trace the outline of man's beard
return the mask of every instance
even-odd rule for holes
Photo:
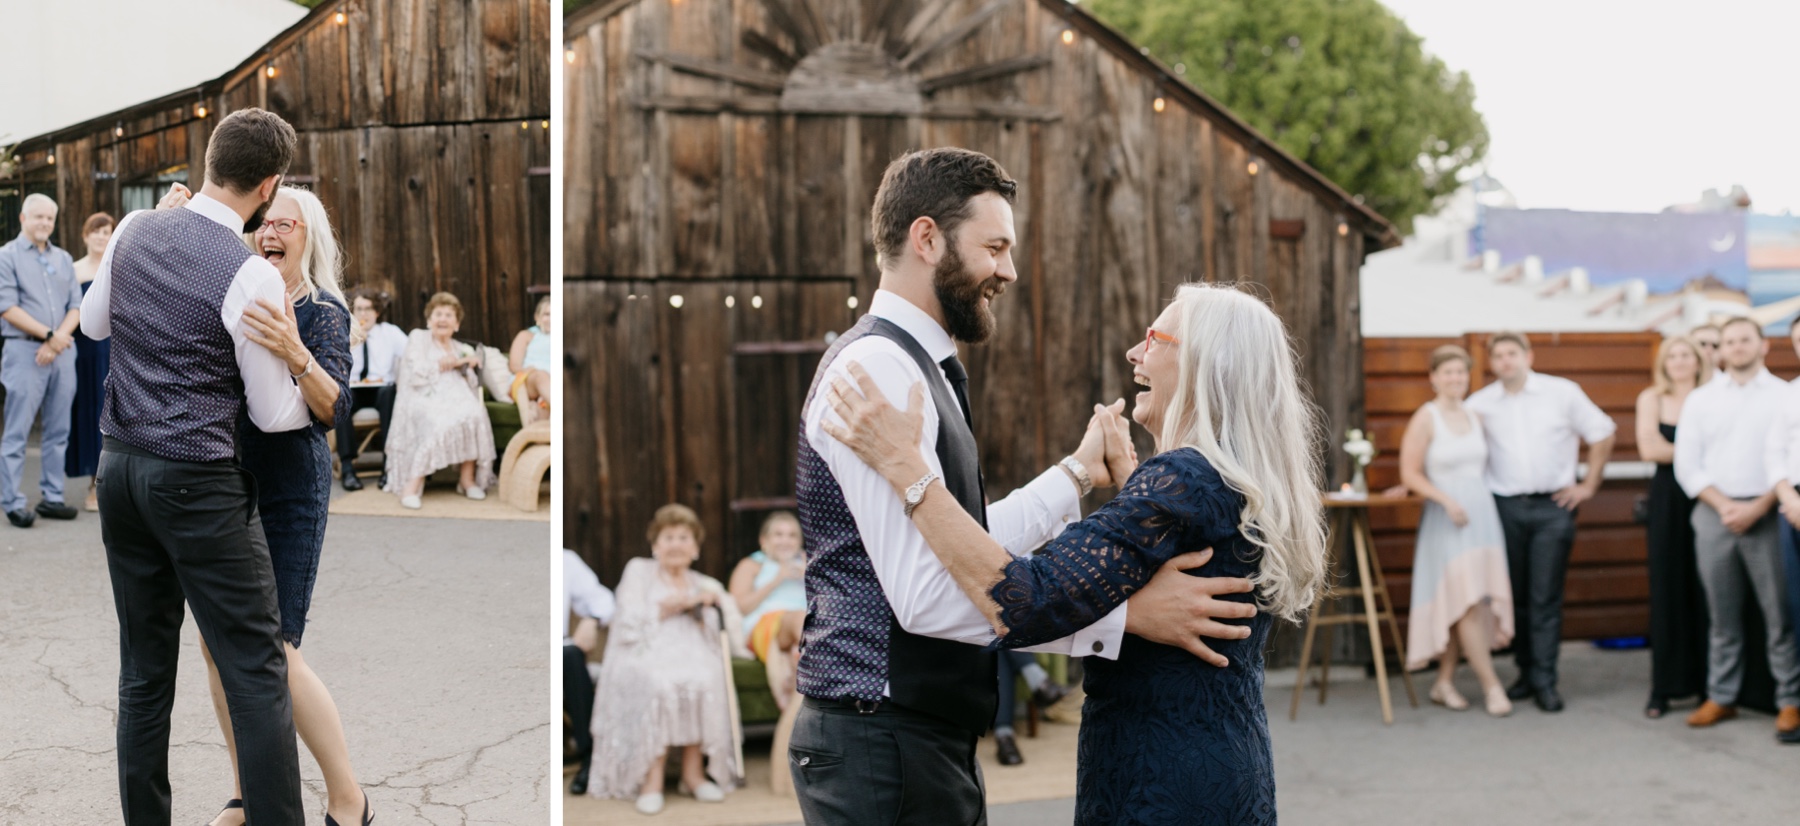
[[[991,309],[983,310],[980,302],[984,293],[991,291],[997,296],[1004,291],[1004,283],[997,276],[978,281],[970,277],[952,242],[933,273],[934,291],[944,314],[947,332],[953,339],[969,343],[982,343],[995,332],[996,321]]]
[[[275,194],[272,190],[270,198],[262,203],[258,207],[247,219],[242,232],[247,235],[256,233],[261,227],[264,222],[267,211],[273,203]]]

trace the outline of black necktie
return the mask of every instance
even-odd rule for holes
[[[956,356],[952,354],[938,364],[943,369],[965,417],[965,423],[972,429],[972,421],[967,393],[968,376],[963,366]]]
[[[370,347],[367,338],[361,345],[362,365],[360,376],[360,380],[367,380],[370,373]]]

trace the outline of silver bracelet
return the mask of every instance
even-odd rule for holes
[[[1079,491],[1079,495],[1084,497],[1093,491],[1094,485],[1083,464],[1071,455],[1064,458],[1057,464],[1066,471],[1076,483]]]
[[[310,358],[306,366],[300,374],[290,374],[290,377],[297,382],[310,374],[316,361]]]

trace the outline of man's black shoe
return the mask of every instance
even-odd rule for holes
[[[7,518],[15,527],[24,528],[29,528],[35,523],[36,516],[29,511],[21,509],[7,512]]]
[[[1000,764],[1008,766],[1023,764],[1023,758],[1018,748],[1013,734],[1009,732],[996,732],[997,759]]]
[[[364,488],[363,484],[350,466],[346,461],[341,482],[345,491],[357,491]]]
[[[388,486],[388,473],[384,470],[379,477],[377,487],[381,490],[386,490]]]
[[[1523,677],[1520,680],[1509,686],[1506,693],[1509,699],[1515,701],[1522,701],[1531,698],[1536,694],[1536,690],[1526,682]]]
[[[570,783],[569,792],[573,795],[578,796],[585,795],[588,788],[590,776],[590,766],[588,762],[584,761]]]
[[[1552,713],[1561,712],[1564,708],[1564,702],[1554,687],[1545,687],[1536,690],[1534,698],[1537,706],[1544,711]]]
[[[1069,689],[1059,684],[1049,680],[1045,680],[1040,687],[1032,692],[1032,700],[1040,711],[1048,708],[1067,696]]]
[[[1789,732],[1777,732],[1776,738],[1779,743],[1791,745],[1800,745],[1800,730]]]
[[[61,502],[55,502],[48,500],[43,500],[35,508],[37,514],[47,518],[61,520],[74,520],[80,511]]]

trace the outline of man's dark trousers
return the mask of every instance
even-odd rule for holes
[[[987,822],[982,778],[976,754],[977,737],[966,728],[933,716],[904,709],[886,701],[865,715],[852,704],[804,698],[792,735],[787,759],[807,826],[860,826],[866,823],[944,826],[984,826]]]
[[[564,691],[564,710],[571,719],[572,731],[582,768],[590,766],[593,747],[591,728],[591,718],[595,697],[595,687],[588,671],[586,653],[576,645],[565,643],[563,647]]]
[[[392,384],[377,386],[350,387],[351,396],[350,413],[372,407],[378,411],[380,430],[371,444],[372,449],[382,449],[390,424],[396,396],[396,387]],[[357,457],[359,447],[352,415],[347,415],[335,423],[337,447],[340,460],[351,461]]]
[[[1505,537],[1514,608],[1514,652],[1523,682],[1535,689],[1554,688],[1557,682],[1557,666],[1562,627],[1565,577],[1575,531],[1576,512],[1559,507],[1548,494],[1495,497]]]
[[[127,826],[164,826],[171,823],[168,753],[184,600],[190,607],[219,672],[229,706],[247,821],[255,826],[283,826],[303,823],[296,741],[272,567],[256,504],[255,480],[233,461],[200,463],[163,459],[108,437],[96,477],[102,529],[120,627],[120,697],[117,732],[122,809]]]

